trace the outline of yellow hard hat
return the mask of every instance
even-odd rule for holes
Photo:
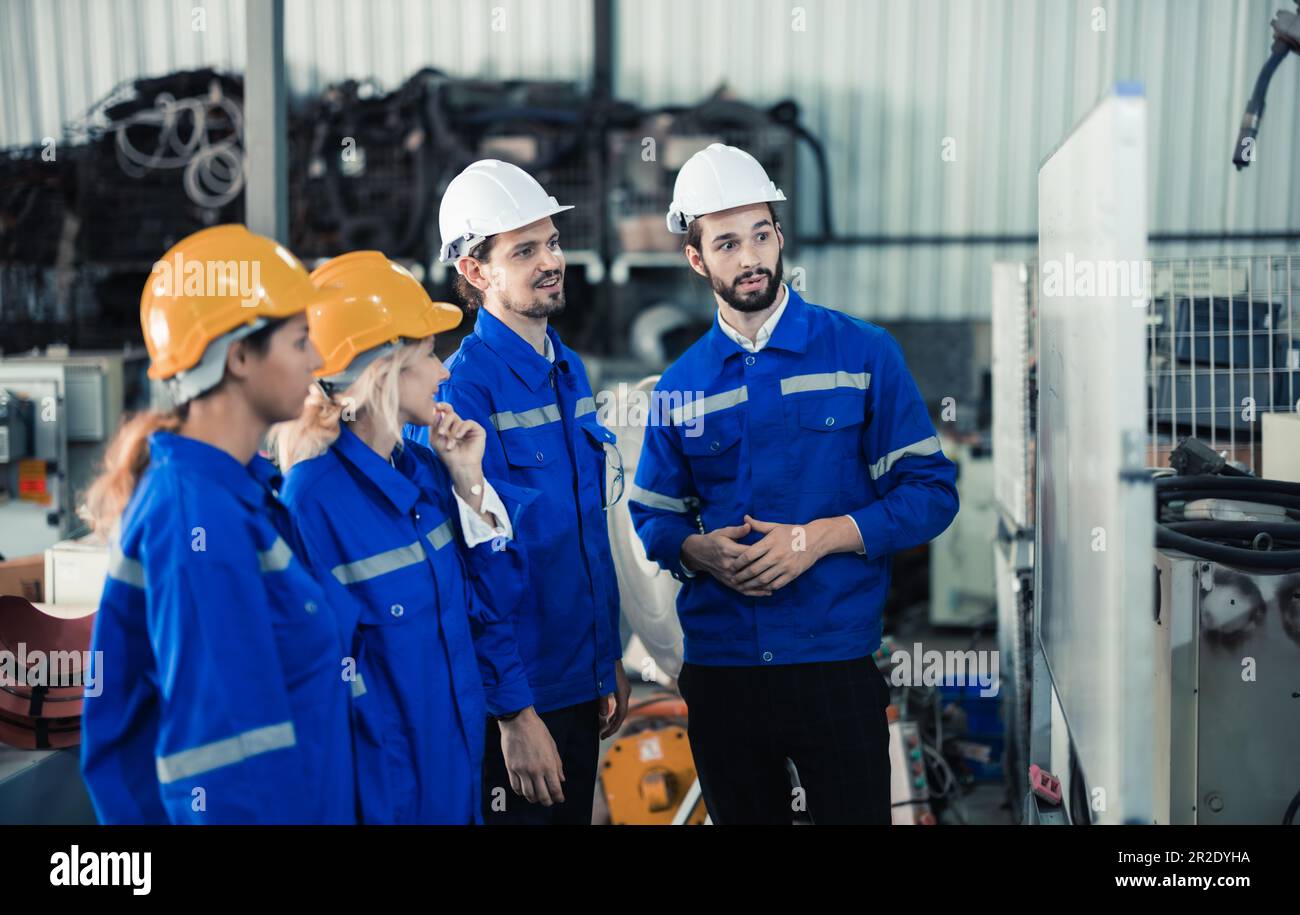
[[[407,270],[378,251],[355,251],[331,259],[314,270],[309,277],[324,296],[308,308],[309,335],[325,363],[316,373],[317,377],[328,378],[344,373],[358,356],[386,344],[393,344],[402,339],[421,340],[459,325],[463,316],[458,306],[445,302],[434,302],[419,281]]]
[[[252,233],[244,225],[230,224],[204,229],[181,240],[156,263],[141,295],[141,325],[151,364],[147,374],[153,379],[166,379],[196,367],[210,343],[245,324],[288,317],[303,312],[318,294],[304,265],[293,254],[272,239]]]

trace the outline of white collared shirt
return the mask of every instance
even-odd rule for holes
[[[781,302],[759,329],[753,342],[728,324],[719,310],[718,316],[720,329],[732,340],[749,352],[758,352],[767,344],[789,301],[788,290],[786,284],[782,282],[781,289]]]
[[[471,547],[498,538],[507,541],[514,537],[509,516],[499,496],[488,481],[484,478],[481,503],[482,511],[493,515],[499,522],[498,526],[494,527],[484,521],[480,515],[453,489],[453,494],[458,505],[461,524],[466,546]]]

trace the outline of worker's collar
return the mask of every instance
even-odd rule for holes
[[[807,325],[806,302],[787,284],[783,284],[785,300],[765,323],[765,328],[771,322],[770,333],[764,348],[774,348],[801,353],[806,352],[807,336]],[[734,329],[724,325],[719,309],[715,314],[715,320],[708,336],[714,353],[720,360],[747,350],[726,331],[739,335]]]
[[[480,307],[474,332],[502,359],[530,390],[535,390],[546,383],[553,367],[553,360],[558,359],[561,350],[558,335],[548,323],[546,330],[546,341],[551,358],[538,353],[533,346],[513,329],[484,308]],[[558,365],[561,371],[567,371],[567,365],[563,360]]]
[[[419,488],[408,479],[387,457],[381,456],[349,428],[348,423],[340,423],[340,434],[331,447],[341,459],[355,467],[361,475],[375,485],[400,513],[406,514],[416,505],[420,494]]]
[[[255,454],[247,466],[248,471],[259,484],[268,492],[277,498],[283,483],[283,476],[279,468],[270,460],[260,454]]]
[[[758,329],[752,341],[726,321],[721,308],[717,309],[718,327],[723,333],[748,352],[756,352],[762,349],[767,343],[773,330],[784,312],[788,301],[787,286],[783,283],[778,290],[779,302],[771,313]]]
[[[168,431],[158,431],[151,434],[149,441],[151,462],[160,465],[169,463],[193,472],[203,478],[204,482],[212,482],[226,489],[252,509],[261,509],[268,494],[265,485],[250,469],[224,450],[200,440]]]

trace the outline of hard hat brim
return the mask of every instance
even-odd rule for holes
[[[467,239],[465,235],[457,236],[444,242],[440,249],[439,260],[443,263],[453,264],[469,252],[464,245],[466,241],[473,238],[485,238],[515,230],[565,211],[574,209],[576,205],[560,205],[528,220],[517,224],[508,224],[490,235],[477,235],[471,236]]]

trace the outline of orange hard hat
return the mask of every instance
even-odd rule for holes
[[[403,340],[421,340],[459,325],[464,315],[454,304],[433,301],[419,281],[407,270],[378,251],[356,251],[333,258],[314,270],[309,276],[322,294],[308,309],[309,335],[325,363],[315,374],[324,379],[345,372],[358,356],[376,348]]]
[[[289,317],[304,311],[317,294],[304,265],[292,253],[272,239],[252,233],[244,225],[230,224],[204,229],[181,240],[156,262],[141,297],[141,324],[151,363],[148,374],[153,379],[166,379],[196,367],[210,343],[244,324]]]

